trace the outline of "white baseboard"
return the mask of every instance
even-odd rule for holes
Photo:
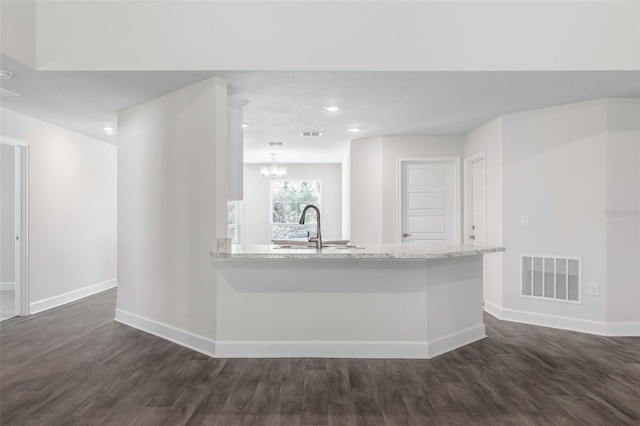
[[[435,339],[431,342],[391,341],[374,342],[366,341],[216,341],[158,321],[125,311],[117,308],[115,320],[119,322],[212,357],[225,358],[279,358],[302,357],[343,358],[407,358],[424,359],[431,358],[481,339],[485,337],[484,324],[460,332]]]
[[[0,291],[15,291],[15,282],[0,282]]]
[[[503,319],[502,316],[502,308],[499,306],[488,301],[484,301],[484,311],[499,319]]]
[[[504,308],[490,302],[485,301],[484,310],[488,313],[499,319],[509,321],[559,329],[586,333],[604,336],[640,336],[640,322],[609,322],[588,320],[568,317],[524,311]]]
[[[195,334],[179,328],[125,311],[117,308],[115,320],[116,321],[180,345],[212,357],[215,357],[216,347],[216,342],[203,336]]]
[[[29,304],[29,314],[35,314],[69,303],[73,302],[115,287],[117,286],[117,280],[113,279],[95,284],[79,289],[59,295],[38,301]]]
[[[380,342],[358,341],[216,341],[216,356],[223,358],[284,358],[307,357],[332,358],[413,358],[422,359],[429,358],[429,344],[425,342],[389,341]]]
[[[454,333],[437,338],[429,341],[429,358],[432,358],[482,339],[486,337],[484,323],[476,326]]]

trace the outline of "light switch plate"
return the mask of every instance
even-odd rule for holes
[[[529,225],[529,217],[526,215],[522,215],[520,221],[520,226],[523,227],[528,227]]]

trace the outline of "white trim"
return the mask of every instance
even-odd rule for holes
[[[504,308],[485,300],[484,311],[501,320],[509,321],[564,330],[587,333],[604,336],[640,336],[640,322],[607,322],[582,319],[510,309]]]
[[[396,164],[397,169],[396,174],[396,186],[397,190],[396,199],[397,216],[396,225],[396,243],[402,243],[401,232],[402,234],[402,162],[417,162],[424,161],[453,163],[454,169],[454,210],[455,216],[454,243],[459,244],[461,236],[461,199],[460,176],[460,157],[398,157]]]
[[[459,348],[482,339],[486,337],[484,324],[480,324],[469,328],[434,339],[429,342],[429,358],[435,357]]]
[[[30,198],[29,194],[30,182],[29,178],[30,172],[30,149],[27,143],[22,149],[23,154],[22,185],[22,258],[22,267],[21,300],[21,315],[25,316],[29,315],[30,287],[30,235],[29,231],[30,227],[29,216],[30,206]]]
[[[216,341],[203,336],[189,332],[185,330],[119,309],[116,309],[115,321],[140,330],[172,342],[204,354],[213,357],[215,356],[216,348]]]
[[[488,212],[487,199],[487,172],[486,151],[482,150],[465,158],[463,167],[463,218],[462,216],[463,229],[462,244],[474,245],[475,240],[471,240],[470,236],[473,234],[474,207],[473,204],[473,183],[474,179],[473,166],[475,162],[484,161],[484,171],[483,175],[484,191],[484,213],[483,222],[485,246],[488,239],[487,216]],[[486,276],[487,272],[486,259],[483,255],[483,303],[486,298],[487,280]]]
[[[465,162],[471,163],[476,162],[480,160],[485,160],[486,158],[486,150],[482,150],[478,152],[469,156],[465,157]]]
[[[29,143],[21,140],[0,135],[0,143],[11,145],[16,147],[15,154],[16,176],[15,206],[16,212],[15,218],[16,226],[14,233],[20,243],[15,245],[15,264],[14,277],[16,285],[14,286],[15,296],[15,314],[19,316],[25,316],[29,314],[29,274],[30,270],[29,257],[29,155]]]
[[[15,282],[0,282],[0,291],[15,291]]]
[[[31,303],[29,306],[29,313],[34,314],[85,298],[86,297],[99,293],[117,286],[117,280],[115,279],[102,282],[52,297]]]
[[[486,337],[484,324],[437,338],[429,342],[421,341],[218,341],[151,319],[119,309],[117,309],[115,320],[121,323],[212,357],[227,358],[256,358],[310,357],[333,358],[389,358],[428,359],[477,341]]]
[[[496,318],[503,320],[504,320],[503,316],[502,315],[502,308],[499,306],[493,303],[486,300],[485,299],[483,307],[484,311],[488,313]]]
[[[25,147],[29,147],[29,142],[13,138],[0,135],[0,141],[9,145]]]
[[[464,227],[463,244],[471,244],[474,242],[470,240],[470,227],[473,221],[472,190],[473,176],[472,167],[473,163],[483,160],[485,164],[485,171],[483,175],[484,185],[484,202],[485,210],[484,221],[485,243],[486,244],[488,234],[487,227],[487,199],[486,160],[485,151],[483,150],[464,159],[464,171],[463,175],[464,195],[463,219]]]

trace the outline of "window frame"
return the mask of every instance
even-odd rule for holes
[[[269,216],[270,232],[270,239],[273,240],[273,229],[274,225],[297,225],[297,222],[293,223],[273,223],[273,184],[278,183],[291,182],[289,183],[308,182],[317,182],[319,190],[319,197],[317,205],[318,208],[321,209],[322,199],[322,179],[289,179],[285,178],[283,179],[274,179],[270,180],[269,187],[269,208],[268,212]]]
[[[242,202],[239,200],[235,200],[231,201],[228,201],[228,209],[231,204],[235,204],[235,223],[231,224],[227,222],[227,237],[230,229],[235,229],[235,239],[230,237],[232,244],[241,244],[241,235],[240,237],[241,228],[240,224],[241,222],[241,218]]]

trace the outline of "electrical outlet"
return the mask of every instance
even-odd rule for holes
[[[526,215],[522,215],[520,221],[520,226],[523,227],[528,227],[529,225],[529,217]]]
[[[599,294],[599,285],[597,284],[591,284],[590,287],[590,295],[593,296],[598,296]]]

